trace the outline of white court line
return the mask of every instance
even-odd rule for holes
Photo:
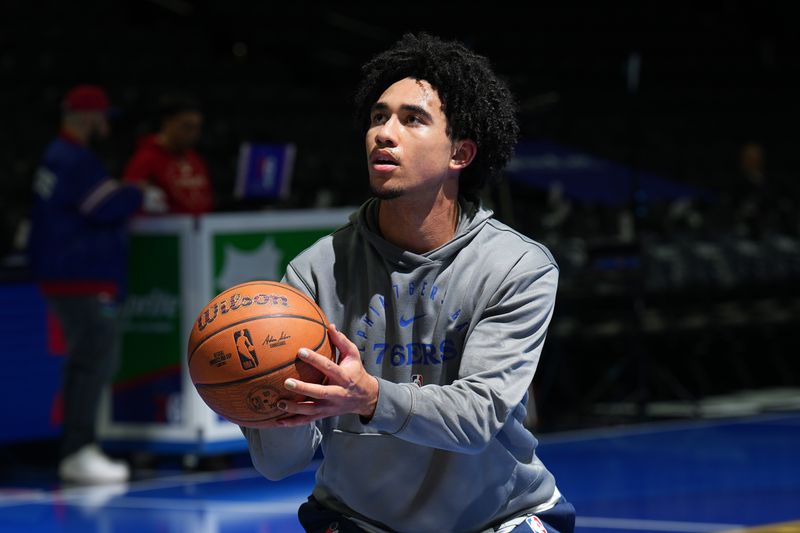
[[[173,488],[191,484],[196,484],[227,480],[231,481],[252,478],[261,476],[253,468],[243,468],[245,469],[230,470],[218,472],[203,472],[175,475],[126,483],[88,486],[73,486],[51,490],[52,491],[43,490],[32,493],[25,493],[17,495],[0,496],[0,507],[5,507],[32,504],[57,502],[65,503],[83,498],[90,499],[106,494],[121,495],[127,493],[139,491]]]
[[[198,472],[130,482],[125,484],[89,486],[76,486],[49,491],[45,490],[27,492],[5,496],[0,495],[0,508],[33,504],[41,504],[57,502],[62,503],[77,503],[84,499],[90,501],[102,498],[103,493],[111,494],[107,498],[118,497],[135,492],[181,487],[186,485],[225,481],[233,481],[263,477],[253,468],[241,468],[233,470],[227,470],[216,472]],[[318,465],[316,461],[306,467],[302,472],[316,469]]]
[[[215,472],[199,472],[161,477],[136,481],[128,483],[128,492],[163,489],[177,487],[189,484],[199,484],[230,480],[230,481],[263,477],[253,468],[241,468],[239,469],[227,470]],[[61,491],[62,494],[68,492],[90,490],[90,487],[70,487]]]
[[[575,526],[600,529],[621,529],[639,531],[654,531],[684,533],[707,533],[744,528],[739,524],[729,524],[698,522],[670,521],[660,520],[595,517],[577,516]]]
[[[540,444],[553,444],[605,439],[688,430],[703,429],[723,426],[738,425],[753,425],[761,423],[790,418],[797,418],[798,413],[792,413],[728,418],[722,419],[664,422],[658,422],[615,427],[595,428],[591,429],[566,431],[536,436]]]
[[[299,506],[306,501],[305,497],[294,500],[255,502],[238,502],[214,500],[181,499],[134,497],[119,497],[103,505],[102,509],[118,508],[178,511],[198,511],[235,514],[239,513],[260,514],[296,514]],[[71,505],[77,505],[74,501]]]

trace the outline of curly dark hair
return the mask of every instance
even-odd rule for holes
[[[519,127],[516,119],[514,98],[505,83],[493,72],[487,59],[469,50],[458,41],[445,41],[425,33],[406,34],[390,49],[379,54],[362,67],[363,78],[356,93],[356,125],[363,132],[369,127],[372,106],[386,89],[395,82],[408,77],[427,81],[438,93],[447,121],[447,132],[452,140],[471,139],[477,144],[477,154],[472,163],[462,171],[459,178],[461,194],[474,198],[489,180],[497,177],[510,159],[519,134]]]

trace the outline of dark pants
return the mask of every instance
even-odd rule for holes
[[[321,505],[314,497],[310,496],[307,501],[301,505],[298,512],[299,520],[307,533],[365,533],[362,529],[342,515]],[[575,521],[575,508],[563,498],[552,508],[537,514],[536,517],[548,533],[573,533]],[[536,527],[523,523],[513,529],[511,533],[525,533],[537,531]]]
[[[117,367],[119,348],[119,326],[117,306],[112,299],[104,295],[71,295],[67,296],[48,297],[48,303],[60,322],[66,339],[67,351],[63,377],[63,394],[64,418],[61,451],[62,458],[73,453],[85,445],[96,441],[96,423],[101,394],[105,385],[109,384]]]
[[[307,533],[363,533],[365,531],[339,513],[322,506],[314,496],[310,496],[307,501],[301,505],[298,511],[298,517],[301,524]]]

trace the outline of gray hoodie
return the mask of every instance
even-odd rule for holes
[[[356,415],[333,417],[302,427],[263,430],[244,428],[254,466],[269,479],[279,479],[306,467],[321,442],[324,458],[317,472],[313,495],[323,504],[372,526],[367,530],[430,533],[481,531],[517,515],[551,508],[560,497],[553,477],[535,455],[537,441],[523,425],[526,414],[527,391],[535,372],[554,306],[559,271],[549,250],[490,217],[493,213],[462,200],[460,220],[453,240],[423,255],[402,250],[383,239],[377,225],[378,200],[366,202],[344,227],[314,244],[291,262],[283,281],[309,294],[338,328],[359,347],[366,370],[379,379],[379,397],[374,417],[366,424]]]

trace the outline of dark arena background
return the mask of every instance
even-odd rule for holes
[[[540,440],[539,454],[578,511],[577,531],[800,531],[800,153],[796,128],[800,117],[800,19],[792,2],[417,2],[371,3],[151,0],[44,2],[9,0],[0,5],[0,411],[0,531],[104,531],[300,532],[295,511],[310,491],[319,457],[308,470],[279,482],[268,481],[253,470],[242,434],[207,410],[186,380],[185,347],[192,321],[211,296],[236,283],[254,278],[279,280],[292,257],[346,221],[346,216],[369,197],[362,133],[353,122],[353,102],[361,65],[409,32],[423,31],[462,43],[488,59],[516,97],[521,136],[511,163],[482,196],[497,218],[550,248],[561,269],[556,308],[529,398],[527,426]],[[213,190],[214,212],[197,215],[136,215],[130,227],[130,290],[123,311],[123,350],[117,375],[101,401],[98,430],[103,449],[131,464],[131,482],[94,487],[60,483],[58,442],[63,419],[62,376],[66,350],[64,335],[31,272],[27,256],[34,182],[46,146],[57,135],[66,91],[82,83],[104,86],[113,106],[110,137],[93,145],[111,177],[122,178],[142,136],[158,131],[165,97],[189,98],[202,113],[203,128],[195,149],[205,162]]]

